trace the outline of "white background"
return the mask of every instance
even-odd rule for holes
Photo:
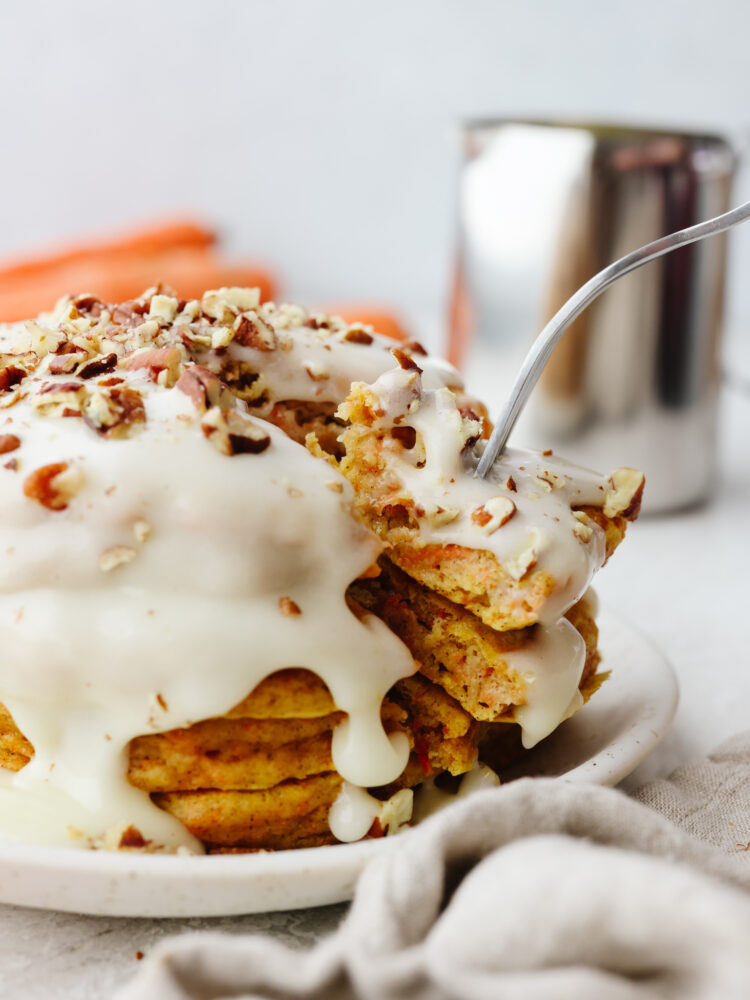
[[[0,2],[0,119],[3,129],[0,210],[0,258],[75,235],[101,232],[173,212],[189,211],[220,229],[230,251],[266,260],[283,276],[285,296],[303,301],[376,301],[438,318],[448,293],[455,225],[456,123],[464,117],[491,115],[581,117],[742,132],[750,122],[748,51],[750,4],[745,0],[526,0],[129,0],[124,4],[95,0]],[[740,276],[750,268],[750,232],[734,238],[732,312],[750,313],[750,289]]]

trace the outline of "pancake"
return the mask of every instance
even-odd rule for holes
[[[446,691],[477,721],[496,721],[512,713],[513,707],[525,704],[527,683],[513,667],[513,654],[534,641],[536,627],[502,631],[491,629],[460,605],[455,604],[418,583],[393,565],[387,557],[381,557],[381,574],[375,578],[356,582],[350,589],[360,603],[383,619],[392,631],[402,639],[419,665],[421,674]],[[586,642],[586,655],[581,680],[583,684],[595,669],[598,662],[596,626],[586,601],[579,601],[565,615]]]
[[[44,843],[137,850],[239,851],[301,847],[391,833],[409,820],[412,790],[429,777],[460,778],[481,759],[498,761],[537,743],[583,704],[599,682],[593,603],[582,596],[637,514],[644,477],[623,468],[604,478],[546,453],[506,451],[486,481],[472,477],[489,430],[485,408],[467,395],[456,371],[412,342],[397,346],[370,328],[292,306],[261,302],[257,289],[223,288],[186,303],[160,286],[127,303],[108,305],[87,294],[64,299],[49,316],[0,329],[0,503],[5,514],[0,529],[0,704],[0,836]]]
[[[358,516],[386,543],[390,561],[427,588],[466,608],[488,626],[499,631],[523,628],[541,621],[557,620],[583,590],[582,581],[591,576],[591,565],[602,566],[624,537],[627,520],[637,518],[644,477],[632,470],[617,470],[608,479],[570,465],[549,453],[539,454],[506,452],[507,460],[495,465],[487,480],[473,478],[482,426],[473,412],[463,410],[451,393],[423,389],[420,369],[404,361],[405,367],[381,377],[371,387],[358,382],[337,414],[348,423],[341,439],[347,452],[339,467],[354,486]],[[629,489],[619,486],[632,473]]]

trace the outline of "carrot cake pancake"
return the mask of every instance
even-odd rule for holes
[[[253,289],[218,289],[188,303],[157,287],[132,302],[110,306],[87,294],[62,300],[52,314],[0,328],[0,545],[0,837],[40,843],[146,850],[228,851],[312,846],[393,832],[409,821],[414,788],[434,775],[462,776],[483,759],[496,761],[510,731],[530,747],[577,709],[596,686],[596,628],[589,584],[638,511],[644,477],[630,469],[599,477],[547,454],[508,451],[485,482],[472,476],[488,430],[484,408],[465,394],[458,372],[414,343],[398,345],[366,326],[267,302]]]

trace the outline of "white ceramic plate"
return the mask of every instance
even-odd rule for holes
[[[94,852],[0,842],[0,902],[98,915],[154,917],[218,916],[317,906],[351,899],[357,877],[368,860],[384,850],[395,850],[407,832],[395,837],[344,845],[262,854],[185,857]],[[677,704],[677,683],[671,667],[643,636],[604,612],[599,620],[603,667],[612,671],[610,678],[588,705],[524,758],[503,780],[524,775],[558,777],[562,780],[614,785],[631,772],[659,742],[671,723]]]

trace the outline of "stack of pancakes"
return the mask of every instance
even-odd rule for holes
[[[313,434],[308,447],[336,465],[354,486],[359,518],[384,542],[385,551],[371,574],[352,583],[346,596],[354,615],[375,614],[403,641],[414,659],[415,674],[396,683],[383,702],[381,716],[386,733],[403,733],[409,741],[410,756],[402,776],[386,787],[369,790],[382,801],[401,789],[416,787],[428,777],[465,774],[481,759],[497,767],[521,749],[515,710],[527,703],[527,680],[513,667],[512,654],[532,645],[541,626],[539,611],[560,582],[531,565],[519,578],[509,576],[490,551],[458,545],[430,545],[420,535],[419,519],[403,506],[386,503],[390,482],[381,442],[355,392],[349,405],[336,410],[335,401],[262,398],[262,414],[298,442]],[[327,816],[343,785],[331,756],[332,732],[344,718],[324,683],[301,664],[291,664],[263,680],[244,700],[221,717],[205,719],[187,727],[136,737],[129,745],[128,780],[149,795],[158,806],[176,816],[209,851],[284,849],[334,843]],[[564,612],[585,643],[585,660],[578,685],[584,700],[596,689],[599,658],[593,603],[584,596]],[[588,532],[597,531],[609,556],[638,512],[636,500],[629,507],[605,513],[603,508],[583,503],[578,508]],[[0,767],[18,772],[35,751],[0,704]],[[254,392],[234,384],[225,359],[217,372],[233,392],[252,406]],[[264,371],[248,372],[246,362],[241,386],[260,386]],[[370,835],[384,833],[377,820]]]

